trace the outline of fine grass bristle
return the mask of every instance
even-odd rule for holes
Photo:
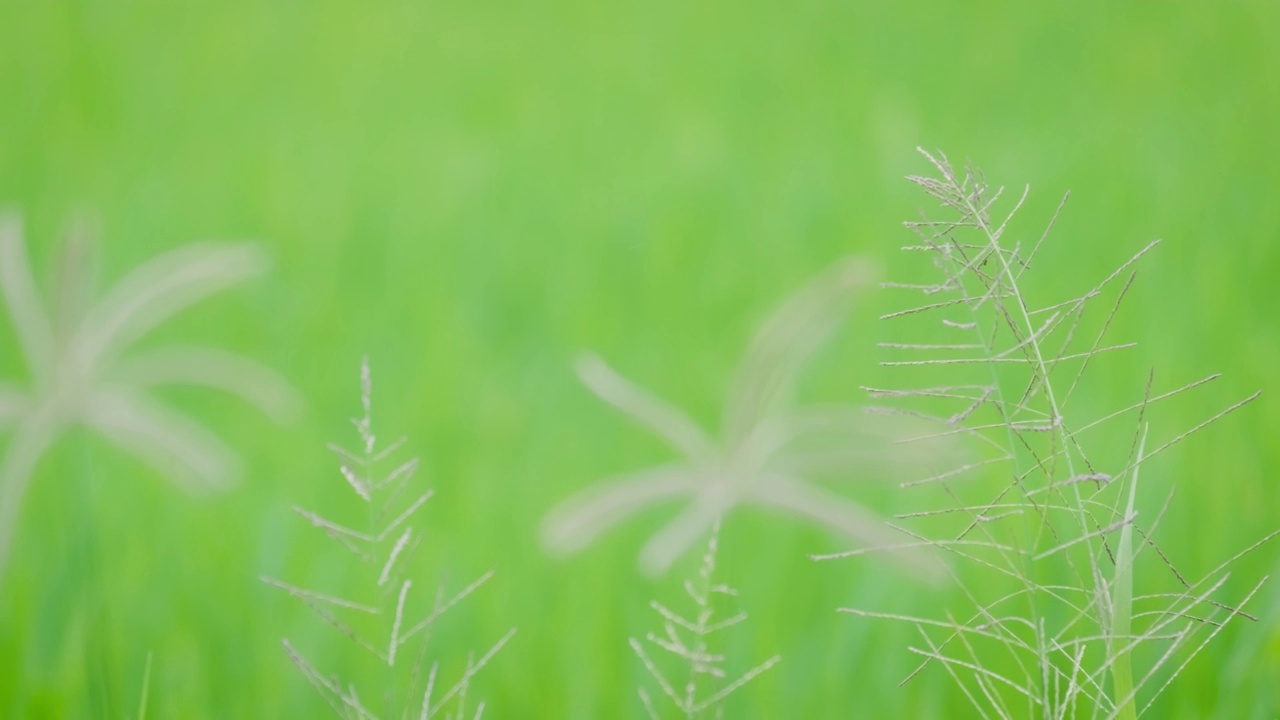
[[[1011,203],[974,168],[957,171],[942,154],[922,152],[936,174],[908,178],[941,205],[944,215],[905,223],[917,240],[904,249],[931,260],[939,275],[934,281],[885,283],[893,291],[919,292],[927,297],[881,318],[917,335],[880,344],[892,357],[881,364],[909,374],[916,385],[897,389],[867,388],[872,397],[893,403],[885,411],[925,419],[935,426],[906,444],[951,438],[970,444],[979,458],[901,483],[904,490],[921,495],[925,508],[898,516],[909,546],[933,547],[945,559],[966,606],[937,618],[845,607],[845,613],[915,624],[923,642],[909,649],[923,659],[904,683],[931,666],[942,666],[981,718],[1116,718],[1127,720],[1141,716],[1202,647],[1236,617],[1253,619],[1243,608],[1263,582],[1240,598],[1223,597],[1231,563],[1276,535],[1270,535],[1192,583],[1155,541],[1160,520],[1172,497],[1172,479],[1164,478],[1163,506],[1152,516],[1147,498],[1150,459],[1257,398],[1255,392],[1192,427],[1148,444],[1147,413],[1159,402],[1208,384],[1216,375],[1153,394],[1150,375],[1140,399],[1122,402],[1090,395],[1087,371],[1117,352],[1133,352],[1134,343],[1112,341],[1107,335],[1136,278],[1135,264],[1159,244],[1149,243],[1103,278],[1066,299],[1039,299],[1040,252],[1068,199],[1065,195],[1044,229],[1026,243],[1014,239],[1010,226],[1030,193],[1026,188]],[[1104,406],[1109,401],[1118,407],[1093,414],[1075,408]],[[868,553],[866,549],[820,556],[824,560]],[[1164,573],[1136,573],[1144,565],[1164,566]]]

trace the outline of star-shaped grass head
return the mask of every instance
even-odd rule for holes
[[[714,437],[679,409],[627,380],[596,355],[586,355],[577,362],[578,377],[594,394],[663,439],[681,456],[677,462],[606,479],[561,503],[544,518],[543,543],[554,552],[567,553],[582,549],[604,531],[651,505],[685,499],[685,509],[647,541],[640,553],[641,568],[652,574],[662,573],[715,525],[718,519],[740,505],[757,505],[789,513],[865,543],[879,546],[891,543],[891,534],[878,516],[850,500],[815,483],[812,477],[829,473],[864,474],[891,456],[889,438],[902,437],[900,419],[872,414],[864,408],[842,405],[787,407],[792,388],[804,363],[825,343],[846,313],[849,303],[870,285],[875,274],[869,262],[855,258],[836,264],[783,303],[758,329],[736,374],[724,407],[722,435]]]
[[[166,477],[193,491],[224,487],[238,475],[237,454],[202,424],[151,394],[152,388],[165,385],[206,386],[235,394],[277,418],[290,415],[298,403],[287,381],[247,358],[216,348],[189,346],[135,347],[150,331],[200,300],[262,273],[268,267],[263,251],[255,244],[195,244],[178,248],[138,266],[99,297],[94,297],[95,255],[91,235],[81,229],[70,233],[60,249],[51,293],[43,297],[28,259],[20,219],[13,212],[0,214],[0,291],[31,380],[24,385],[0,380],[0,430],[14,430],[0,467],[0,569],[4,562],[23,494],[38,461],[64,430],[76,424],[85,426],[159,470]]]

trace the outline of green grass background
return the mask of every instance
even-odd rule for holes
[[[1045,255],[1044,296],[1078,292],[1154,237],[1167,241],[1145,265],[1114,335],[1141,348],[1098,365],[1089,398],[1100,409],[1132,401],[1153,365],[1167,388],[1221,369],[1223,381],[1158,413],[1152,430],[1167,437],[1259,387],[1261,401],[1143,470],[1146,487],[1180,487],[1159,537],[1166,552],[1194,576],[1280,524],[1279,394],[1280,148],[1280,6],[1268,2],[1158,3],[503,2],[6,3],[0,5],[0,203],[23,211],[34,262],[44,269],[68,217],[88,212],[101,230],[106,279],[170,247],[199,238],[258,238],[272,251],[275,273],[185,315],[158,334],[236,347],[284,371],[309,401],[303,421],[281,429],[231,401],[194,392],[171,395],[243,451],[248,475],[232,493],[194,500],[90,435],[68,436],[38,469],[0,605],[0,717],[130,717],[151,652],[152,718],[322,717],[326,710],[279,648],[284,633],[324,662],[337,662],[347,643],[257,576],[340,585],[329,543],[288,512],[294,502],[340,513],[349,494],[323,444],[349,436],[361,354],[372,356],[378,423],[384,435],[408,434],[434,489],[422,568],[456,586],[492,566],[498,577],[451,620],[436,647],[455,658],[518,625],[520,634],[478,681],[493,718],[640,718],[634,690],[644,673],[625,640],[654,626],[649,597],[675,598],[675,583],[641,578],[634,554],[671,509],[646,513],[577,557],[550,560],[534,543],[539,517],[559,499],[603,476],[667,459],[667,449],[592,398],[573,378],[569,360],[584,347],[710,424],[750,330],[775,302],[834,259],[852,251],[879,256],[895,277],[910,277],[901,223],[926,202],[901,176],[927,169],[911,149],[918,144],[979,162],[994,182],[1033,184],[1027,232],[1069,188],[1074,196]],[[751,509],[729,519],[722,566],[752,618],[727,648],[737,669],[781,652],[784,663],[731,699],[729,717],[820,718],[965,717],[963,700],[940,670],[896,689],[911,664],[910,630],[835,614],[838,605],[937,613],[955,594],[925,592],[881,563],[811,564],[805,554],[844,548],[840,540]],[[1275,718],[1280,711],[1280,585],[1270,585],[1253,607],[1263,622],[1232,627],[1192,663],[1153,711],[1156,718]],[[886,332],[873,316],[900,301],[876,295],[806,376],[805,398],[858,399],[857,386],[895,383],[870,349]],[[1227,588],[1237,593],[1280,566],[1275,546],[1244,560]],[[899,510],[910,502],[855,477],[842,491]],[[0,325],[0,375],[23,377],[7,318]]]

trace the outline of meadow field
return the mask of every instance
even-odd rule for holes
[[[563,501],[607,478],[677,460],[669,446],[605,403],[578,375],[586,351],[715,433],[740,360],[769,312],[841,259],[857,255],[885,281],[922,284],[936,273],[903,224],[938,204],[904,177],[935,172],[916,146],[977,166],[1014,198],[1031,185],[1009,241],[1033,245],[1067,191],[1069,200],[1036,258],[1034,296],[1044,304],[1081,295],[1156,239],[1107,329],[1107,342],[1138,345],[1092,359],[1071,409],[1092,418],[1160,393],[1220,372],[1221,378],[1150,408],[1142,434],[1153,448],[1261,390],[1257,399],[1143,463],[1136,512],[1171,565],[1196,578],[1280,527],[1280,24],[1280,5],[1268,2],[1140,3],[518,2],[250,2],[0,3],[0,211],[23,240],[42,297],[59,286],[60,243],[69,231],[97,239],[96,280],[72,287],[100,293],[147,260],[194,242],[256,242],[270,266],[154,327],[137,347],[204,345],[250,357],[285,377],[298,401],[275,419],[228,395],[182,386],[154,390],[164,403],[211,429],[239,458],[230,487],[192,493],[91,427],[70,426],[31,469],[0,586],[0,718],[149,718],[321,718],[332,712],[282,648],[285,637],[320,667],[374,688],[381,676],[353,659],[352,643],[263,576],[338,594],[357,577],[348,554],[290,508],[356,521],[362,511],[328,444],[359,445],[362,357],[371,366],[374,433],[422,461],[411,487],[435,493],[415,516],[422,538],[409,567],[422,593],[455,592],[492,569],[493,577],[442,618],[428,647],[450,675],[517,628],[468,689],[490,718],[646,718],[637,690],[656,686],[628,640],[661,628],[650,601],[681,605],[683,579],[698,574],[703,535],[663,573],[645,572],[640,550],[684,508],[679,501],[648,506],[573,554],[548,551],[544,519]],[[893,556],[811,560],[859,546],[857,541],[755,503],[724,516],[715,571],[749,619],[722,634],[731,678],[779,655],[781,661],[725,698],[724,718],[982,718],[937,663],[899,687],[920,661],[912,625],[836,612],[849,607],[942,619],[967,612],[969,597],[952,577],[923,578]],[[1213,595],[1229,605],[1272,577],[1169,684],[1143,717],[1235,720],[1280,718],[1280,541],[1242,556]],[[869,282],[798,377],[797,402],[868,404],[865,389],[934,383],[932,368],[883,366],[906,336],[881,316],[922,302]],[[895,472],[849,460],[821,487],[886,518],[927,508]],[[0,312],[0,452],[13,453],[33,369],[13,312]],[[1160,562],[1134,575],[1136,592],[1165,583]],[[1169,665],[1138,693],[1142,700],[1171,676]],[[1135,439],[1133,417],[1105,437]]]

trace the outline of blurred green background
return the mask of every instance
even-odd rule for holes
[[[980,164],[994,183],[1033,184],[1027,227],[1047,218],[1064,190],[1074,195],[1048,248],[1045,296],[1075,294],[1156,236],[1167,241],[1145,264],[1113,337],[1141,342],[1139,351],[1098,363],[1090,395],[1098,408],[1131,402],[1153,365],[1167,388],[1221,370],[1225,379],[1157,414],[1153,428],[1167,437],[1260,387],[1263,399],[1143,471],[1180,490],[1159,534],[1164,550],[1193,576],[1280,525],[1277,282],[1280,248],[1280,6],[1269,2],[1072,4],[747,2],[496,3],[6,2],[0,5],[0,204],[21,210],[34,263],[44,273],[67,219],[88,212],[101,232],[105,281],[164,250],[197,239],[255,238],[270,247],[274,273],[184,315],[157,335],[234,347],[283,371],[308,399],[303,421],[282,429],[234,401],[195,392],[170,395],[244,453],[247,475],[234,491],[204,500],[186,496],[138,463],[89,435],[69,435],[37,470],[0,602],[0,717],[131,717],[151,653],[151,716],[168,718],[323,717],[327,710],[279,648],[282,634],[326,661],[346,651],[346,641],[257,576],[337,585],[330,544],[288,511],[293,502],[332,511],[350,500],[324,443],[349,437],[361,354],[373,360],[378,429],[408,435],[434,489],[422,569],[455,587],[492,566],[497,578],[449,621],[436,649],[455,658],[518,625],[517,637],[475,687],[496,718],[639,718],[643,670],[625,640],[657,626],[648,599],[678,600],[675,580],[647,581],[634,567],[638,546],[671,512],[649,512],[575,558],[548,559],[535,542],[539,517],[559,500],[603,476],[667,460],[667,449],[586,393],[569,368],[577,351],[592,347],[629,376],[714,426],[731,370],[760,317],[805,279],[845,253],[874,254],[895,278],[913,277],[901,223],[926,202],[901,176],[927,169],[912,148],[922,144]],[[963,699],[939,670],[895,688],[913,664],[910,629],[835,614],[842,604],[934,613],[949,595],[926,592],[882,563],[810,563],[807,553],[843,549],[845,541],[751,509],[726,524],[721,565],[752,619],[728,640],[732,668],[744,669],[776,652],[784,662],[730,700],[728,717],[821,718],[965,717]],[[1269,585],[1252,607],[1262,622],[1231,626],[1182,673],[1151,714],[1163,718],[1276,718],[1280,704],[1280,585]],[[858,386],[894,383],[871,349],[886,334],[874,317],[901,299],[874,296],[806,375],[804,398],[859,400]],[[1280,547],[1249,555],[1226,588],[1237,594],[1280,566]],[[24,377],[7,318],[0,325],[0,377]],[[910,501],[855,479],[840,490],[900,511]]]

